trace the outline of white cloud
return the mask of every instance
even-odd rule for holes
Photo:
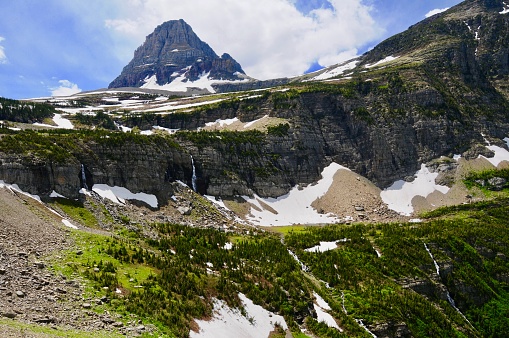
[[[426,19],[427,18],[440,13],[447,11],[450,8],[448,7],[449,8],[440,9],[436,9],[432,10],[425,14]]]
[[[326,66],[337,63],[357,54],[359,48],[381,37],[383,30],[377,26],[371,15],[371,7],[364,5],[361,0],[330,0],[331,8],[321,8],[311,11],[307,16],[296,9],[293,0],[195,0],[191,1],[169,0],[130,0],[115,0],[115,17],[111,17],[104,21],[105,27],[109,29],[116,43],[115,49],[122,52],[121,58],[127,63],[132,57],[134,51],[157,26],[168,20],[184,19],[201,39],[206,42],[220,55],[226,52],[230,54],[241,64],[248,75],[261,79],[298,75],[304,72],[315,60]],[[95,5],[106,6],[97,1]]]
[[[8,60],[6,55],[5,52],[4,47],[0,45],[0,64],[6,64]],[[0,43],[4,41],[6,39],[0,36]]]
[[[69,96],[78,93],[82,91],[78,86],[78,85],[67,80],[60,80],[57,82],[61,85],[58,87],[52,87],[50,88],[52,97],[53,96]]]

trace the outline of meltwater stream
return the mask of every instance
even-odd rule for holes
[[[447,288],[446,289],[446,296],[448,301],[453,308],[471,325],[472,325],[469,321],[460,310],[456,307],[455,302],[451,296]],[[440,275],[440,270],[439,266],[434,258],[433,254],[431,252],[425,242],[424,244],[425,248],[432,260],[433,260],[438,277],[441,278]]]

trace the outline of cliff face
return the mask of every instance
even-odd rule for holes
[[[194,131],[209,122],[236,118],[245,123],[267,116],[283,119],[283,124],[266,132],[184,132],[168,138],[138,136],[145,141],[133,140],[114,142],[88,141],[68,155],[72,160],[61,164],[53,162],[43,155],[38,160],[14,155],[15,151],[2,153],[1,179],[25,185],[24,189],[36,193],[49,193],[53,189],[70,197],[76,196],[80,186],[79,175],[82,162],[86,167],[89,179],[96,183],[123,186],[135,192],[140,191],[155,194],[163,201],[169,197],[169,182],[180,180],[191,185],[192,167],[190,155],[194,157],[198,192],[223,197],[256,193],[262,196],[281,196],[298,183],[311,183],[318,179],[323,168],[333,160],[368,178],[383,189],[396,180],[415,174],[421,164],[443,156],[466,153],[471,157],[484,150],[485,136],[493,143],[504,146],[501,140],[509,135],[509,109],[507,86],[509,51],[505,42],[509,35],[509,15],[501,14],[503,3],[495,1],[467,1],[443,13],[433,17],[384,42],[362,57],[360,63],[349,77],[327,82],[294,83],[284,90],[259,92],[190,111],[168,114],[144,114],[142,118],[127,116],[121,120],[124,125],[145,129],[158,125],[167,128]],[[167,38],[158,44],[156,37],[168,31],[165,25],[158,28],[148,44],[136,52],[140,55],[151,54],[153,50],[174,50],[183,39],[191,46],[200,46],[199,39],[193,38],[182,22],[178,22],[182,29],[170,29],[178,32],[166,47]],[[221,60],[211,61],[221,64],[220,68],[235,69],[235,63],[226,55]],[[380,62],[392,55],[392,61]],[[197,57],[190,51],[190,58]]]
[[[238,74],[245,74],[240,65],[229,54],[223,54],[220,58],[208,44],[200,40],[189,25],[182,20],[174,20],[165,23],[157,27],[154,32],[147,37],[145,43],[134,52],[134,57],[117,78],[110,84],[108,88],[131,87],[139,87],[145,84],[146,80],[155,75],[157,79],[157,85],[170,84],[176,77],[183,76],[189,81],[195,81],[205,73],[210,73],[208,79],[239,80]]]

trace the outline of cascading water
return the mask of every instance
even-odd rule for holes
[[[309,272],[309,268],[299,260],[298,256],[295,253],[288,249],[288,253],[300,264],[301,268],[301,270],[305,272]]]
[[[86,180],[85,168],[83,164],[81,164],[81,174],[82,184],[82,188],[86,189],[84,190],[89,190],[87,185]]]
[[[345,295],[343,291],[341,293],[342,304],[342,308],[345,315],[347,315],[348,314],[345,306]]]
[[[450,304],[465,320],[467,322],[472,326],[472,325],[469,321],[460,310],[456,307],[455,302],[452,297],[451,297],[449,292],[446,287],[446,295],[447,299]],[[440,271],[439,266],[434,258],[433,254],[431,252],[425,242],[424,244],[425,248],[432,260],[433,260],[438,277],[441,278],[440,275]]]
[[[191,184],[192,182],[192,187],[193,191],[197,192],[197,185],[196,183],[197,179],[196,174],[196,170],[194,162],[193,156],[191,156],[192,168],[192,179]]]
[[[359,325],[360,326],[369,334],[374,338],[377,338],[377,336],[368,329],[364,324],[362,320],[357,320],[356,318],[356,321]]]

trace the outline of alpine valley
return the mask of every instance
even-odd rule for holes
[[[218,55],[182,20],[165,22],[154,30],[109,88],[74,95],[18,101],[0,97],[0,337],[297,337],[508,337],[509,321],[509,5],[501,0],[467,0],[390,38],[355,59],[302,76],[261,81],[246,75],[240,64],[229,54]]]

